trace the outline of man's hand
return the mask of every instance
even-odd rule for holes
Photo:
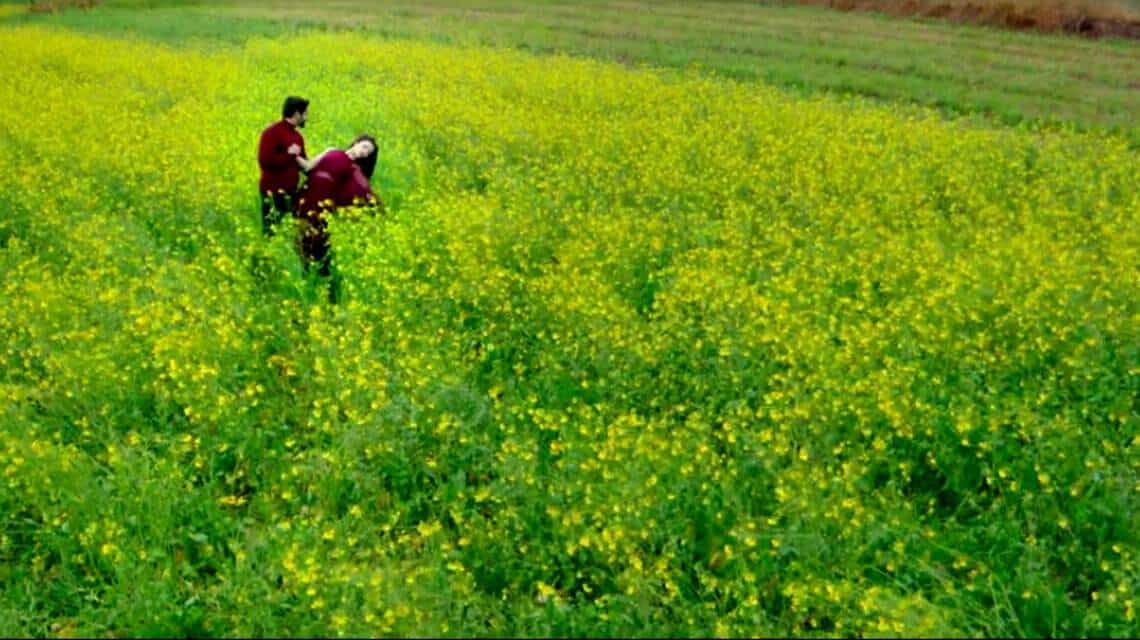
[[[297,144],[292,144],[287,148],[287,152],[289,155],[298,156],[301,152],[301,146]]]

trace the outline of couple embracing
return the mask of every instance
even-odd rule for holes
[[[282,110],[282,119],[267,127],[261,134],[258,150],[258,160],[261,170],[260,187],[263,231],[267,236],[272,236],[278,223],[287,215],[297,218],[300,222],[298,244],[306,272],[315,264],[321,276],[331,276],[331,271],[327,217],[339,208],[351,206],[383,207],[369,184],[377,161],[377,147],[375,139],[368,135],[359,135],[344,149],[330,148],[313,159],[308,158],[300,132],[307,120],[308,101],[298,97],[287,97]],[[300,186],[301,174],[308,175],[304,185]]]

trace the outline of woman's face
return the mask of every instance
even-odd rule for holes
[[[354,160],[367,157],[376,151],[375,144],[368,140],[362,140],[353,144],[346,152],[349,157]]]

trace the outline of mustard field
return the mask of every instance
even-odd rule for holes
[[[789,94],[762,84],[560,56],[316,32],[222,47],[178,47],[41,26],[0,26],[0,300],[0,634],[43,636],[979,636],[1136,636],[1140,562],[1140,153],[1125,137],[1102,131],[968,124],[905,105]],[[302,275],[291,232],[262,237],[257,189],[256,139],[290,93],[312,99],[305,141],[316,152],[371,132],[380,145],[373,187],[386,205],[382,216],[342,210],[330,226],[342,296],[329,305],[320,282]]]

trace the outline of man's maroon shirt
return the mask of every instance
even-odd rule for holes
[[[261,170],[260,193],[283,191],[290,194],[295,194],[299,183],[300,169],[294,156],[289,154],[287,150],[294,143],[301,147],[300,157],[306,157],[303,138],[295,126],[287,121],[281,120],[267,127],[261,135],[258,151],[258,160]]]

